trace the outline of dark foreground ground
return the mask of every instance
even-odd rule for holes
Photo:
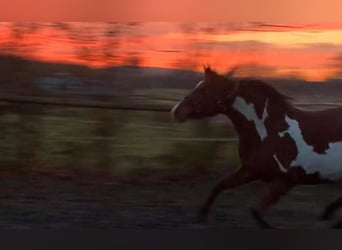
[[[69,173],[54,171],[45,172],[31,171],[14,171],[2,169],[0,177],[0,228],[67,228],[71,227],[82,228],[207,228],[257,228],[249,213],[249,209],[257,200],[264,187],[263,183],[256,183],[237,190],[233,193],[225,193],[218,200],[208,223],[204,225],[195,222],[196,214],[201,204],[205,199],[211,187],[220,176],[219,172],[193,172],[172,174],[163,172],[137,173],[126,178],[112,176],[105,172],[101,173],[94,171],[74,171]],[[323,185],[299,187],[295,189],[278,204],[267,217],[275,226],[286,228],[306,228],[311,229],[329,227],[330,223],[321,222],[316,219],[326,204],[337,196],[338,192],[334,186]]]

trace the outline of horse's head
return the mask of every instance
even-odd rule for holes
[[[238,83],[229,77],[225,77],[218,74],[210,69],[210,67],[206,67],[204,70],[204,79],[200,81],[192,91],[192,92],[185,97],[182,101],[173,107],[172,111],[172,116],[175,121],[183,122],[189,119],[198,119],[206,117],[213,116],[220,113],[224,113],[227,105],[233,98],[236,92],[238,87]]]

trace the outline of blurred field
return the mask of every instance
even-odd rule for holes
[[[26,159],[25,165],[33,163],[48,169],[73,165],[78,168],[92,168],[116,171],[121,169],[120,165],[132,165],[132,168],[150,168],[153,161],[173,161],[179,164],[192,165],[192,161],[197,161],[196,157],[208,158],[209,162],[216,159],[218,161],[228,157],[234,157],[221,151],[230,152],[235,145],[226,145],[221,142],[210,141],[210,138],[225,138],[234,135],[234,132],[221,122],[214,125],[213,129],[207,130],[208,123],[191,123],[182,125],[171,123],[170,113],[150,112],[122,111],[83,109],[57,108],[49,107],[44,110],[40,107],[28,105],[18,113],[11,113],[3,114],[0,120],[3,131],[3,139],[1,143],[1,150],[4,154],[1,158],[2,163],[15,164],[21,160],[23,155]],[[32,108],[36,114],[30,114]],[[198,141],[202,137],[204,141]],[[202,162],[201,158],[198,162]]]
[[[210,120],[180,124],[172,123],[169,112],[155,112],[108,110],[85,108],[69,108],[35,105],[16,105],[5,108],[0,118],[0,126],[2,130],[2,138],[0,142],[1,162],[0,185],[0,228],[53,228],[76,227],[107,228],[200,228],[204,227],[217,228],[255,228],[256,226],[249,214],[249,208],[257,201],[263,190],[264,184],[256,183],[221,196],[208,224],[202,225],[196,223],[196,214],[215,182],[234,169],[238,163],[236,142],[224,140],[237,137],[227,118],[220,117]],[[275,225],[292,228],[318,228],[328,226],[317,222],[317,217],[326,203],[334,199],[338,192],[331,186],[299,187],[281,201],[268,217]],[[158,105],[158,99],[164,99],[159,104],[173,104],[164,97],[146,97],[150,93],[142,92],[137,96],[145,96],[145,100],[152,100]],[[170,93],[175,100],[178,94]]]

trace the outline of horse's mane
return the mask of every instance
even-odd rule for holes
[[[272,102],[277,103],[277,104],[287,108],[293,108],[293,103],[294,99],[293,98],[281,93],[274,87],[262,80],[253,78],[243,78],[245,79],[240,79],[240,84],[241,86],[246,88],[247,89],[252,88],[252,86],[256,87],[265,92]]]
[[[293,102],[294,100],[293,98],[279,92],[276,88],[272,86],[268,83],[262,80],[255,78],[251,77],[247,77],[239,78],[234,77],[234,73],[237,68],[237,67],[232,68],[225,76],[219,74],[215,71],[211,70],[210,66],[209,65],[206,69],[206,70],[211,72],[213,75],[222,79],[223,78],[226,80],[231,81],[231,80],[240,82],[239,83],[239,85],[238,89],[241,87],[247,91],[250,89],[257,87],[257,88],[265,93],[270,100],[272,102],[283,107],[284,108],[288,110],[294,108]]]

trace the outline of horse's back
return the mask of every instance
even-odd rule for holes
[[[325,110],[313,111],[307,111],[299,110],[296,112],[295,119],[298,120],[299,124],[304,136],[310,141],[311,140],[320,141],[328,143],[329,142],[333,142],[342,141],[342,107],[336,107],[338,108],[333,108]]]
[[[319,111],[299,111],[294,115],[289,131],[292,129],[293,137],[298,149],[298,153],[292,165],[297,165],[303,167],[307,173],[313,173],[318,172],[322,178],[330,180],[337,180],[342,178],[342,164],[341,160],[342,154],[342,107],[341,107]]]

